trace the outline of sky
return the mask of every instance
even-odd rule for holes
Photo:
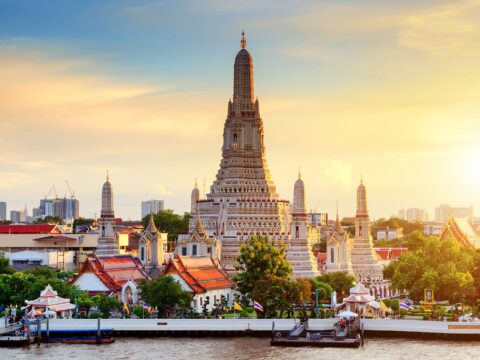
[[[371,217],[388,217],[402,208],[421,207],[434,214],[434,207],[446,202],[454,206],[474,206],[477,215],[480,207],[480,0],[322,1],[205,0],[201,1],[0,0],[0,201],[6,201],[10,210],[36,207],[54,183],[59,196],[68,195],[66,179],[80,202],[80,214],[88,218],[100,213],[101,189],[108,168],[114,191],[116,216],[138,220],[141,200],[164,199],[166,207],[181,213],[189,210],[190,194],[196,178],[209,189],[220,164],[223,127],[233,86],[233,60],[240,47],[240,33],[245,30],[248,49],[254,60],[255,86],[265,130],[266,157],[280,197],[291,200],[299,166],[306,185],[308,208],[333,214],[338,200],[340,216],[354,215],[356,188],[362,176],[367,188]]]

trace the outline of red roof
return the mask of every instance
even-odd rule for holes
[[[88,272],[94,273],[110,291],[117,291],[128,281],[132,281],[136,283],[143,279],[150,279],[139,259],[130,255],[110,255],[108,256],[95,256],[91,258],[87,258],[78,274],[73,281],[75,282],[83,273]]]
[[[0,234],[59,234],[63,232],[57,225],[53,224],[35,224],[31,225],[0,225]]]
[[[206,293],[207,291],[212,289],[233,288],[234,285],[230,278],[217,260],[209,256],[195,256],[191,257],[178,255],[173,259],[171,258],[165,269],[164,273],[165,275],[176,274],[182,278],[192,290],[196,294]]]
[[[393,247],[374,247],[374,249],[378,255],[383,259],[381,260],[396,260],[404,253],[408,251],[408,248],[404,247],[395,248]]]

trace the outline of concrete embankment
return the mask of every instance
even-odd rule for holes
[[[244,335],[259,336],[271,336],[273,321],[275,325],[275,330],[282,331],[290,330],[294,325],[294,319],[101,319],[101,329],[112,329],[116,336],[211,336],[240,336]],[[426,321],[416,320],[368,319],[362,320],[367,337],[377,336],[433,338],[450,339],[480,339],[480,323]],[[97,329],[97,319],[52,319],[50,323],[50,329],[59,331]],[[308,329],[322,331],[331,330],[337,319],[310,319]]]

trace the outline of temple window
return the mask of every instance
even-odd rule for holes
[[[296,226],[295,231],[295,236],[298,240],[299,236],[299,226]]]
[[[145,248],[143,247],[141,247],[141,260],[142,262],[145,261]]]
[[[359,236],[362,236],[363,234],[363,229],[361,225],[359,227]]]
[[[182,247],[182,256],[187,256],[187,248],[186,247]]]
[[[331,256],[331,263],[334,263],[335,261],[334,253],[334,249],[333,246],[330,250]]]
[[[207,253],[210,254],[211,254],[212,248],[210,247],[207,248]]]
[[[197,254],[197,245],[192,245],[192,256],[196,256]]]
[[[236,143],[237,143],[237,135],[235,132],[233,135],[233,142]]]

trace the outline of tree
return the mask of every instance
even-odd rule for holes
[[[121,309],[121,305],[117,298],[113,296],[107,297],[102,293],[93,297],[93,301],[96,306],[102,315],[103,318],[109,318],[112,311]]]
[[[80,217],[74,220],[72,226],[73,227],[73,231],[76,232],[76,227],[81,226],[90,226],[96,221],[93,219]]]
[[[315,298],[315,291],[318,291],[318,297],[319,301],[325,301],[330,300],[331,295],[334,291],[331,285],[327,283],[319,281],[318,280],[314,278],[310,278],[309,280],[311,284],[312,288],[314,292],[312,294],[312,299],[313,303],[316,299]]]
[[[248,300],[253,300],[252,295],[253,289],[257,281],[265,279],[267,277],[277,278],[280,280],[288,278],[292,272],[289,262],[286,260],[285,255],[286,248],[283,244],[279,244],[269,241],[268,237],[264,236],[251,237],[252,238],[241,246],[240,251],[235,268],[237,272],[233,278],[237,285],[239,292],[243,294]]]
[[[433,237],[427,238],[423,237],[414,246],[412,243],[412,251],[402,254],[398,261],[391,264],[385,269],[384,275],[391,279],[393,287],[401,291],[408,290],[411,299],[422,300],[425,288],[434,289],[436,300],[448,300],[456,303],[469,294],[474,284],[473,272],[475,273],[474,261],[475,253],[471,250],[462,248],[454,239],[439,240]]]
[[[177,306],[184,307],[189,307],[192,300],[192,295],[188,292],[183,290],[179,282],[170,276],[163,276],[165,277],[160,277],[152,281],[142,280],[139,284],[140,296],[151,306],[158,308],[159,315],[164,317],[168,311],[173,309]]]
[[[345,296],[354,285],[355,281],[355,276],[351,275],[346,272],[331,272],[333,273],[328,273],[318,276],[316,279],[318,282],[325,283],[331,286],[337,293],[341,297]]]
[[[46,216],[42,218],[38,218],[35,222],[35,224],[56,224],[63,225],[64,223],[63,219],[62,219],[58,217],[50,216]]]
[[[167,209],[169,210],[163,210],[156,214],[153,214],[154,220],[155,225],[163,232],[168,232],[168,240],[172,241],[177,239],[179,234],[188,232],[189,214],[190,213],[186,213],[182,216],[174,213],[173,210]],[[148,224],[150,219],[150,215],[146,215],[142,220],[142,225],[146,228]]]
[[[270,274],[269,274],[254,282],[251,292],[252,297],[263,306],[264,311],[258,313],[258,317],[263,318],[276,318],[276,309],[280,310],[280,317],[283,317],[283,312],[290,309],[292,305],[289,297],[287,296],[290,285],[289,283],[289,279],[284,277],[280,277]]]
[[[14,273],[14,269],[9,265],[9,260],[3,256],[0,256],[0,274],[10,274]]]
[[[95,302],[93,298],[89,296],[87,291],[81,291],[78,295],[76,301],[78,306],[84,308],[85,308],[87,317],[88,317],[91,308],[95,306]]]

